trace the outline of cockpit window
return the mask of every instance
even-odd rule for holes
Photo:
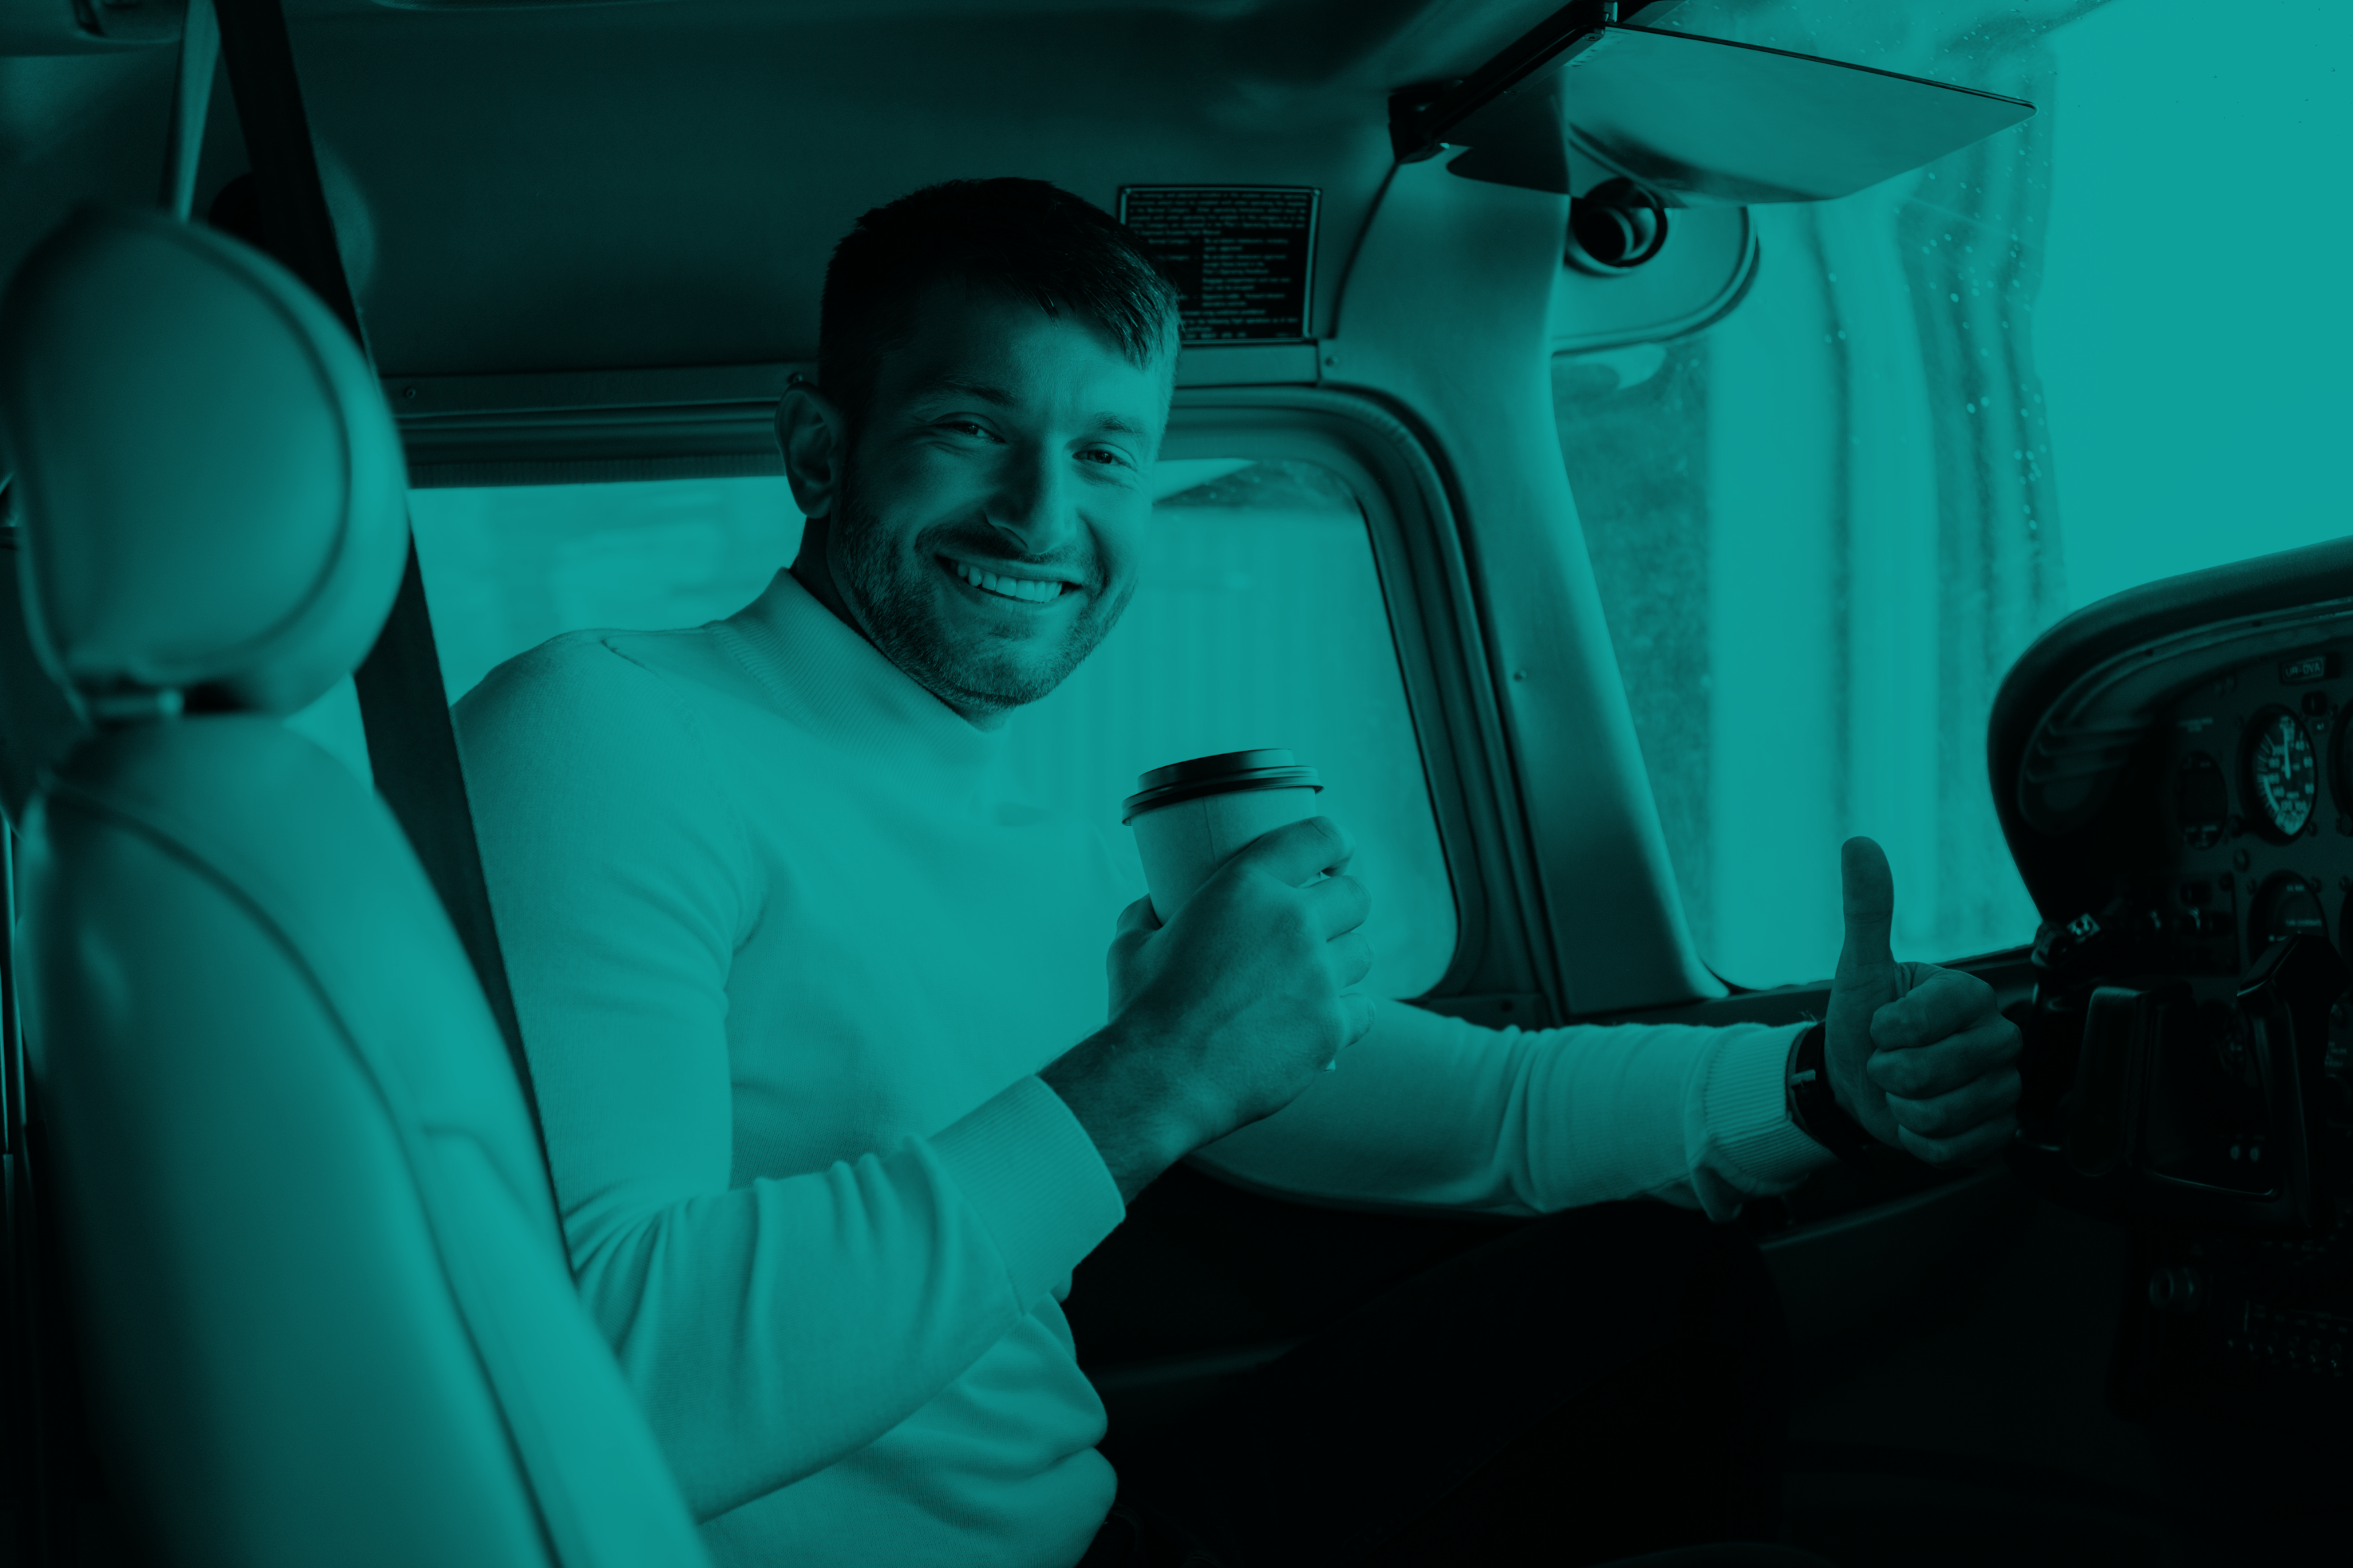
[[[1283,746],[1324,777],[1317,806],[1350,827],[1360,846],[1354,870],[1374,892],[1377,911],[1365,929],[1377,957],[1366,987],[1378,995],[1418,996],[1443,975],[1458,939],[1456,909],[1364,512],[1349,485],[1328,468],[1305,461],[1194,458],[1160,461],[1152,476],[1156,501],[1138,590],[1119,626],[1053,695],[1015,715],[1007,742],[1010,763],[1030,798],[1095,820],[1142,893],[1142,875],[1118,807],[1144,771],[1199,755]],[[802,522],[781,477],[422,490],[411,494],[412,515],[447,685],[453,702],[504,659],[568,629],[686,627],[731,615],[753,600],[797,551]],[[364,769],[365,756],[347,682],[303,727]]]
[[[420,489],[411,493],[412,523],[426,579],[445,681],[453,703],[498,664],[562,632],[590,627],[644,629],[695,626],[733,614],[754,598],[797,549],[802,520],[783,477],[750,477],[603,484]]]
[[[1879,838],[1896,871],[1898,956],[1948,959],[2031,941],[2037,919],[1998,829],[1988,788],[1986,722],[2002,675],[2039,633],[2073,609],[2148,580],[2340,535],[2353,523],[2317,461],[2348,426],[2341,217],[2310,195],[2353,132],[2335,71],[2353,37],[2353,10],[2295,6],[2303,43],[2283,48],[2280,32],[2218,29],[2191,0],[1888,5],[1689,0],[1666,26],[2012,94],[2040,106],[2029,121],[1918,172],[1835,203],[1753,208],[1764,260],[1748,299],[1701,337],[1560,357],[1554,378],[1558,433],[1687,913],[1702,953],[1727,980],[1765,986],[1826,974],[1841,934],[1837,845],[1849,833]],[[2196,35],[2195,83],[2179,68]]]
[[[1015,717],[1008,747],[1035,797],[1101,823],[1117,856],[1132,860],[1133,841],[1117,807],[1145,770],[1193,757],[1261,747],[1286,747],[1323,777],[1316,807],[1348,827],[1359,846],[1352,870],[1373,894],[1374,911],[1363,928],[1376,955],[1365,989],[1377,996],[1419,996],[1443,975],[1457,942],[1457,912],[1364,511],[1345,480],[1316,463],[1205,458],[1160,463],[1155,477],[1158,492],[1138,591],[1120,626],[1056,693]],[[1129,868],[1140,893],[1141,868]]]

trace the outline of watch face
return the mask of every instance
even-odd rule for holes
[[[1800,1037],[1790,1061],[1794,1076],[1789,1096],[1794,1120],[1799,1130],[1828,1150],[1852,1163],[1862,1161],[1863,1152],[1875,1142],[1870,1133],[1838,1107],[1828,1072],[1826,1057],[1827,1027],[1818,1025]]]

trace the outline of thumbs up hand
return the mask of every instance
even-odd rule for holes
[[[1925,963],[1894,962],[1890,942],[1894,895],[1886,857],[1873,840],[1856,837],[1842,846],[1844,940],[1831,993],[1824,1055],[1832,1091],[1839,1106],[1877,1139],[1937,1166],[1973,1163],[1994,1154],[2013,1132],[2021,1080],[2014,1063],[2022,1046],[2017,1027],[2000,1016],[1993,988],[1973,975]]]

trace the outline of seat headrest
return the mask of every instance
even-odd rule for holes
[[[88,206],[28,255],[0,300],[0,436],[13,458],[25,538],[24,602],[34,644],[54,678],[97,707],[115,694],[203,689],[230,706],[281,715],[307,705],[351,670],[372,647],[397,589],[406,555],[406,468],[398,434],[364,356],[339,321],[294,276],[268,257],[225,236],[149,213]]]

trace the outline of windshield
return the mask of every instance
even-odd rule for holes
[[[2002,675],[2035,636],[2073,609],[2151,579],[2342,535],[2353,518],[2330,479],[2353,408],[2341,369],[2353,344],[2342,282],[2347,222],[2330,192],[2353,120],[2342,64],[2353,41],[2353,8],[2310,0],[2265,6],[2258,27],[2191,0],[1973,0],[1928,6],[1852,0],[1687,0],[1662,26],[1895,70],[2031,100],[2035,117],[1933,165],[1840,202],[1755,208],[1763,268],[1746,301],[1704,336],[1556,362],[1559,433],[1687,914],[1704,956],[1736,984],[1767,985],[1820,976],[1839,942],[1838,841],[1853,833],[1879,838],[1896,869],[1899,955],[1946,959],[2031,941],[2037,921],[1996,825],[1985,764],[1987,719]]]

